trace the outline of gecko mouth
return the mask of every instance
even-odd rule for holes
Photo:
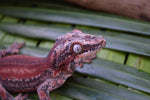
[[[100,48],[100,44],[96,44],[92,45],[88,44],[83,46],[84,48],[83,52],[86,52],[98,50]]]
[[[105,44],[105,40],[104,43],[102,40],[102,43],[94,44],[92,45],[88,44],[83,46],[84,48],[83,52],[89,52],[90,50],[90,52],[94,51],[98,51],[104,47],[106,43]]]
[[[82,46],[84,47],[83,54],[84,52],[86,56],[85,56],[81,59],[85,59],[83,61],[87,63],[93,62],[92,61],[92,59],[96,58],[96,53],[102,49],[104,46],[105,48],[106,43],[105,39],[101,39],[97,44],[87,44]]]

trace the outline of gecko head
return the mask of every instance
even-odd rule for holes
[[[92,59],[96,57],[96,53],[102,49],[105,45],[106,43],[105,39],[101,36],[97,36],[86,34],[79,30],[74,30],[70,33],[68,33],[65,35],[57,38],[57,39],[53,48],[53,59],[54,57],[53,65],[51,66],[55,67],[57,67],[56,66],[60,68],[61,67],[68,67],[72,69],[74,69],[78,66],[82,66],[85,63],[90,63]]]

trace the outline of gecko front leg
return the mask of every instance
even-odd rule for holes
[[[55,89],[61,85],[63,85],[58,83],[59,78],[58,80],[54,79],[48,79],[40,85],[37,90],[39,96],[39,100],[52,100],[50,98],[49,91],[51,91]]]
[[[49,94],[49,92],[51,89],[52,82],[51,79],[48,79],[40,85],[37,90],[39,97],[40,100],[51,100]]]
[[[4,57],[5,56],[19,53],[19,49],[23,47],[25,44],[26,43],[20,43],[14,42],[11,46],[6,49],[1,50],[0,53],[0,58]]]

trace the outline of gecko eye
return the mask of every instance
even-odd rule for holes
[[[83,47],[81,43],[73,43],[71,46],[71,51],[76,54],[78,54],[82,53],[83,49]]]

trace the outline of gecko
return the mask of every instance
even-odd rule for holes
[[[39,100],[51,100],[49,93],[51,91],[63,85],[67,78],[71,76],[73,73],[76,67],[82,67],[84,63],[91,63],[94,58],[96,57],[96,53],[102,49],[106,45],[106,41],[103,36],[99,35],[99,36],[92,35],[83,33],[82,31],[75,29],[65,35],[64,35],[57,38],[54,45],[47,56],[42,58],[25,55],[17,54],[18,55],[14,55],[20,51],[18,50],[24,46],[24,44],[18,43],[13,43],[12,46],[7,49],[1,50],[0,55],[0,94],[1,100],[24,100],[28,96],[27,94],[23,95],[21,94],[23,93],[27,93],[35,91],[37,91],[39,98]],[[19,95],[15,97],[13,97],[10,93],[10,92],[19,93]]]

